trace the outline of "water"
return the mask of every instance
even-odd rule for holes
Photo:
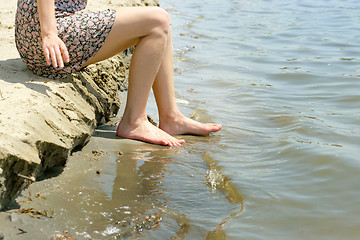
[[[360,1],[295,1],[235,0],[171,1],[163,0],[160,4],[170,12],[173,24],[174,46],[176,54],[176,86],[178,98],[189,102],[180,106],[185,111],[203,121],[221,122],[224,129],[208,142],[195,141],[187,146],[188,153],[178,154],[176,163],[184,168],[183,177],[174,177],[173,182],[183,185],[176,194],[177,198],[170,201],[185,213],[193,226],[185,239],[204,239],[204,232],[212,230],[225,218],[227,222],[222,227],[229,239],[357,239],[360,234],[360,177],[360,155],[358,150],[360,145],[360,27]],[[205,152],[217,162],[225,176],[229,177],[243,199],[243,211],[227,218],[233,209],[241,209],[240,204],[232,204],[218,192],[214,192],[200,180],[192,182],[187,179],[186,174],[203,175],[207,166],[200,152]],[[168,178],[172,178],[170,170]]]
[[[49,194],[46,204],[41,201],[40,208],[55,203],[55,215],[67,220],[61,231],[67,229],[80,239],[195,239],[357,239],[360,235],[360,155],[358,151],[360,143],[360,81],[360,2],[356,0],[305,1],[228,0],[176,1],[162,0],[161,5],[171,13],[174,40],[176,92],[180,108],[184,113],[204,122],[220,122],[224,129],[209,137],[185,136],[187,145],[172,149],[146,144],[132,144],[101,135],[101,130],[113,137],[113,129],[98,129],[89,148],[99,145],[107,154],[104,164],[90,157],[90,163],[101,169],[101,174],[94,178],[94,168],[83,175],[79,172],[70,185],[68,180],[56,187],[51,181],[46,189],[59,192],[53,197]],[[157,119],[153,99],[149,107],[150,114]],[[147,215],[152,215],[154,221],[141,225]],[[56,227],[64,224],[55,222]],[[118,157],[118,151],[124,152]]]

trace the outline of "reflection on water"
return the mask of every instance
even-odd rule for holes
[[[203,155],[204,160],[209,164],[209,169],[207,170],[206,179],[207,184],[211,187],[214,192],[219,190],[223,192],[228,200],[230,204],[240,204],[239,208],[234,208],[233,212],[221,221],[218,225],[214,230],[208,232],[205,239],[209,240],[214,239],[226,239],[226,234],[223,229],[227,222],[234,218],[234,217],[240,215],[244,208],[244,203],[243,198],[231,181],[228,177],[224,176],[222,172],[221,173],[221,168],[214,159],[209,156],[207,152],[204,152]]]
[[[110,166],[102,171],[97,181],[102,184],[103,191],[106,192],[111,188],[111,194],[107,200],[103,203],[108,208],[106,211],[108,219],[110,223],[102,234],[106,236],[125,237],[138,234],[145,230],[155,228],[161,220],[162,216],[154,214],[163,211],[163,215],[166,214],[166,206],[163,201],[164,193],[164,188],[162,181],[165,174],[165,166],[172,161],[164,155],[165,151],[142,146],[144,147],[129,147],[116,158],[114,166]],[[107,171],[116,170],[109,175],[115,178],[110,182],[107,176]]]
[[[89,213],[89,206],[82,203],[83,209],[86,213],[89,222],[84,224],[86,234],[96,238],[112,238],[117,239],[140,236],[143,232],[157,228],[169,219],[175,223],[172,227],[177,230],[179,235],[183,234],[181,230],[187,225],[187,218],[173,209],[170,210],[166,202],[164,179],[167,169],[167,165],[172,163],[173,159],[172,156],[178,151],[163,147],[140,143],[121,143],[121,145],[115,141],[109,142],[109,145],[104,146],[102,142],[104,133],[106,130],[106,126],[105,129],[97,130],[99,134],[96,136],[96,140],[103,149],[109,155],[108,159],[103,159],[103,164],[101,170],[97,177],[93,179],[95,185],[100,186],[99,192],[108,193],[101,196],[106,198],[96,200],[92,199],[91,202],[101,202],[101,207],[97,205],[93,212]],[[169,236],[176,231],[166,232],[162,233]],[[120,147],[121,149],[117,154],[112,152]],[[92,194],[88,196],[94,197],[102,194]],[[113,132],[113,128],[108,131]]]

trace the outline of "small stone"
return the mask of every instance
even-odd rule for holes
[[[22,220],[20,215],[16,213],[11,213],[10,219],[12,222],[16,222],[20,224],[22,223]]]

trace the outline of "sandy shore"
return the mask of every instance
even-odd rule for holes
[[[117,206],[128,205],[126,195],[123,202],[117,198],[116,203],[109,201],[106,191],[97,189],[92,186],[98,186],[100,181],[105,183],[111,192],[113,182],[109,177],[116,160],[129,163],[136,162],[131,160],[132,153],[139,150],[153,147],[161,149],[162,147],[129,140],[116,138],[113,133],[116,126],[104,125],[100,128],[96,129],[90,141],[82,150],[74,153],[70,156],[65,168],[54,168],[46,173],[48,178],[31,184],[16,200],[17,206],[10,210],[0,213],[0,240],[2,236],[6,239],[55,239],[60,236],[64,236],[64,231],[76,239],[107,239],[103,232],[96,234],[96,229],[104,231],[101,227],[107,222],[106,217],[101,215],[101,211],[105,213],[107,208]],[[132,180],[132,172],[123,167],[122,174],[124,179]],[[128,186],[129,191],[135,191],[134,186]],[[103,202],[108,206],[102,206]],[[31,209],[33,211],[22,212]]]

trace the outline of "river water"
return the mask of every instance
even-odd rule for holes
[[[184,153],[177,155],[178,170],[169,172],[168,181],[181,186],[169,190],[169,200],[188,217],[192,227],[186,239],[204,239],[202,233],[212,230],[222,221],[226,222],[221,226],[228,239],[357,239],[360,235],[360,65],[360,2],[356,0],[285,1],[277,0],[204,0],[200,1],[188,0],[176,1],[162,0],[161,5],[169,11],[172,17],[175,55],[176,87],[181,109],[202,121],[211,121],[223,124],[223,130],[202,143],[199,139],[189,143]],[[230,203],[221,191],[213,191],[203,180],[208,165],[202,156],[203,151],[216,162],[223,174],[229,178],[243,199],[243,211],[240,205]]]
[[[44,221],[34,220],[31,226],[47,234],[53,234],[52,228],[59,231],[67,230],[78,239],[278,239],[357,239],[360,235],[360,93],[360,1],[356,0],[305,0],[301,1],[259,0],[184,0],[178,1],[162,0],[160,5],[169,11],[172,19],[175,60],[176,95],[180,109],[187,115],[204,122],[217,122],[223,125],[223,130],[208,137],[184,136],[186,144],[176,149],[115,139],[113,126],[98,128],[91,141],[82,151],[72,154],[79,159],[69,161],[70,180],[51,179],[38,183],[44,185],[42,193],[48,200],[40,199],[37,208],[54,209],[54,218]],[[149,103],[149,114],[157,120],[153,98]],[[89,162],[93,167],[81,171]],[[95,158],[103,154],[102,161]],[[75,163],[82,167],[71,167]],[[33,192],[38,191],[35,184]]]

